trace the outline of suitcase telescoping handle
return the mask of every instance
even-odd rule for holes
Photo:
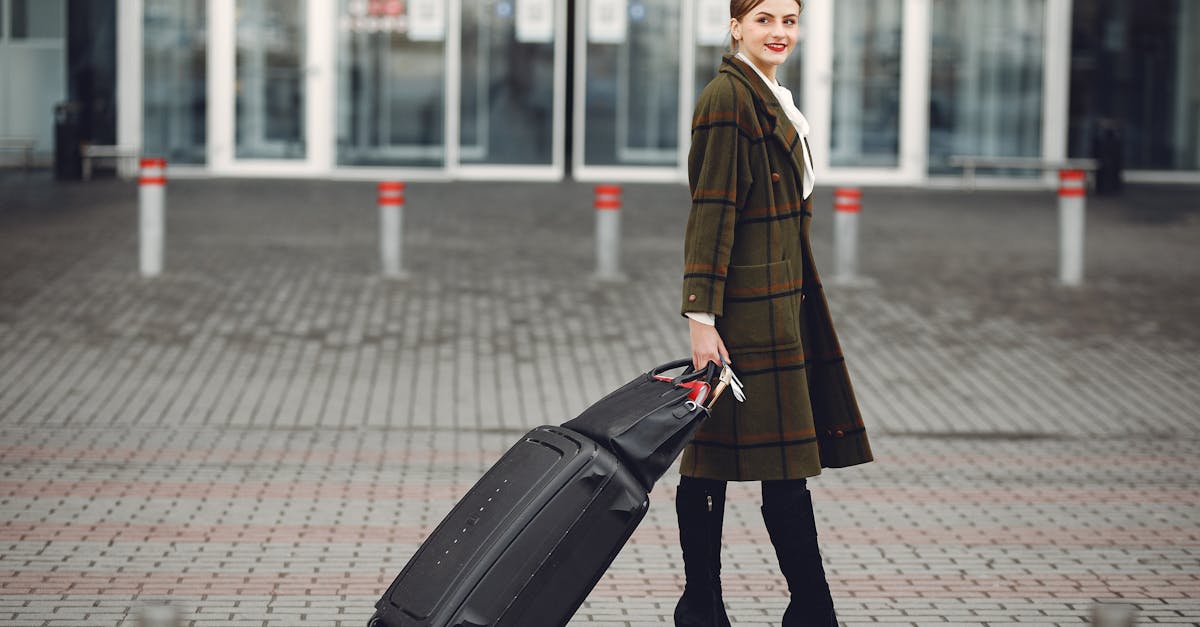
[[[682,359],[663,364],[652,369],[649,374],[653,376],[682,367],[686,369],[683,373],[673,379],[671,383],[680,384],[700,379],[709,383],[712,390],[705,407],[711,410],[717,400],[734,379],[734,374],[728,364],[723,364],[718,374],[716,363],[709,362],[705,368],[698,371],[694,369],[690,359]]]

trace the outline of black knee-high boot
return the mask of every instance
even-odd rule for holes
[[[838,623],[831,595],[824,571],[817,541],[817,533],[811,497],[804,480],[763,481],[763,501],[762,514],[790,593],[791,599],[782,621],[782,627],[837,627]]]
[[[721,593],[720,570],[720,553],[726,482],[722,481],[684,477],[680,481],[676,499],[676,506],[686,581],[684,591],[675,609],[674,618],[676,627],[731,627]]]

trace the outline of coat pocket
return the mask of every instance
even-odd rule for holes
[[[800,298],[802,278],[794,278],[790,262],[783,260],[767,264],[746,266],[729,265],[722,315],[717,322],[718,330],[729,351],[747,351],[791,348],[800,343],[799,319],[797,313],[797,303]]]

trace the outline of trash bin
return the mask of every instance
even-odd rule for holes
[[[78,180],[82,178],[82,163],[80,130],[81,112],[81,106],[76,102],[63,102],[57,104],[54,109],[55,128],[55,141],[54,166],[55,178],[62,180]]]
[[[1098,162],[1098,169],[1096,175],[1096,193],[1103,195],[1116,194],[1120,193],[1123,183],[1123,133],[1119,122],[1110,118],[1102,118],[1097,123],[1092,140],[1092,150],[1093,156]]]

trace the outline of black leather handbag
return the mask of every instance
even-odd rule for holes
[[[718,374],[715,365],[710,363],[705,370],[693,371],[690,359],[684,359],[663,364],[640,375],[595,403],[575,418],[561,426],[587,436],[617,456],[648,492],[682,452],[709,413],[709,408],[729,384],[732,372],[726,367]],[[671,379],[662,374],[684,367],[683,373]]]

